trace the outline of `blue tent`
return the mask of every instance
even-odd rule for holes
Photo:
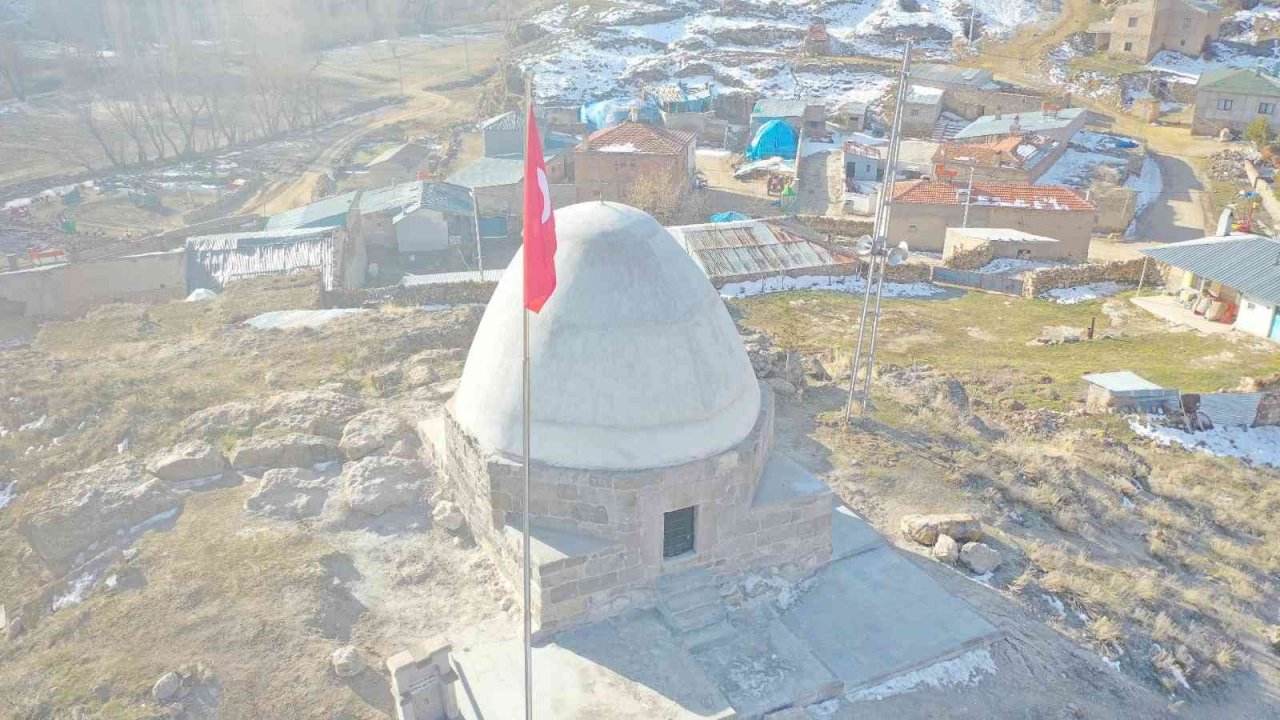
[[[732,211],[711,214],[709,220],[713,223],[721,223],[742,221],[751,220],[749,216],[740,212]]]
[[[638,121],[657,124],[661,124],[661,115],[654,99],[629,99],[623,98],[604,100],[582,105],[579,112],[580,120],[588,126],[589,132],[593,132],[620,124],[631,119],[634,111]]]
[[[795,130],[783,120],[774,119],[762,125],[756,133],[746,152],[746,157],[751,160],[758,160],[770,157],[794,158],[797,152],[797,138]]]

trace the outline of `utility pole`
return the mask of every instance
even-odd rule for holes
[[[971,47],[974,41],[974,28],[976,17],[976,0],[970,0],[971,8],[968,31],[968,43]]]
[[[968,227],[968,220],[972,194],[975,168],[971,166],[970,169],[968,187],[966,194],[964,211],[963,216],[962,225],[963,229]]]
[[[484,268],[483,261],[482,244],[479,219],[480,213],[476,188],[471,188],[471,195],[473,206],[473,228],[475,235],[477,259],[479,272],[480,281],[484,283]]]
[[[866,375],[861,408],[865,412],[869,397],[871,374],[882,292],[885,257],[893,190],[898,166],[905,101],[910,81],[910,56],[912,42],[908,39],[904,47],[900,78],[894,109],[894,116],[886,158],[884,178],[879,196],[872,237],[862,239],[860,246],[869,238],[870,242],[863,255],[868,259],[866,282],[856,347],[850,370],[850,384],[844,417],[846,422],[850,420],[857,387],[859,370],[864,360],[863,349],[866,339],[873,289],[875,284],[876,306],[869,351],[866,357]]]

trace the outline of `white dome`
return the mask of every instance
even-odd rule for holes
[[[557,288],[540,313],[530,315],[532,422],[531,455],[536,461],[572,468],[631,469],[667,466],[709,457],[732,447],[751,432],[760,410],[760,389],[739,336],[719,296],[691,258],[656,220],[638,209],[615,203],[587,202],[558,210]],[[483,447],[518,457],[522,454],[522,254],[518,251],[486,309],[469,353],[453,406],[456,419]]]

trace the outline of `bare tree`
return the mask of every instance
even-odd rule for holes
[[[6,38],[0,38],[0,76],[5,80],[13,96],[22,102],[27,99],[27,82],[29,67],[20,47],[16,41]]]
[[[122,154],[117,152],[96,121],[94,104],[91,100],[77,106],[76,113],[82,124],[98,143],[113,166],[120,167],[125,164]]]

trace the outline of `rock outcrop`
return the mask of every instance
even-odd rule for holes
[[[62,563],[72,560],[80,552],[99,540],[114,539],[117,533],[132,529],[155,517],[180,507],[180,498],[166,482],[149,474],[143,464],[133,459],[113,458],[81,471],[68,473],[52,481],[24,506],[36,509],[19,518],[19,529],[39,555],[47,561]]]
[[[287,431],[336,438],[341,437],[344,427],[350,419],[364,410],[364,403],[357,397],[329,390],[288,392],[272,397],[266,404],[264,411],[265,418],[258,430]]]
[[[228,463],[221,453],[205,440],[193,439],[181,443],[152,457],[147,464],[147,469],[161,479],[173,483],[212,477],[220,475],[228,469]]]
[[[389,453],[399,442],[407,442],[413,439],[412,430],[406,422],[390,410],[384,409],[373,409],[354,416],[344,427],[340,444],[340,448],[348,459],[355,460],[371,455]]]
[[[977,518],[968,514],[944,514],[926,515],[914,514],[903,517],[900,522],[900,531],[906,537],[920,544],[932,547],[937,542],[939,535],[946,535],[961,543],[982,539],[981,524]]]
[[[376,516],[382,515],[393,507],[406,506],[418,500],[421,494],[421,480],[425,472],[419,464],[404,459],[391,457],[367,457],[346,464],[339,479],[339,486],[334,498],[340,508],[365,515]]]
[[[1001,558],[999,552],[984,543],[978,542],[967,542],[960,548],[960,561],[975,573],[982,575],[993,571],[1001,564]]]
[[[268,470],[263,476],[258,490],[244,502],[247,513],[287,520],[297,520],[315,516],[321,513],[334,482],[334,478],[322,476],[307,468],[284,468]]]
[[[252,437],[238,442],[231,454],[231,465],[237,469],[299,467],[309,468],[317,464],[341,459],[341,454],[337,442],[329,438],[304,434],[293,433],[278,437]]]

